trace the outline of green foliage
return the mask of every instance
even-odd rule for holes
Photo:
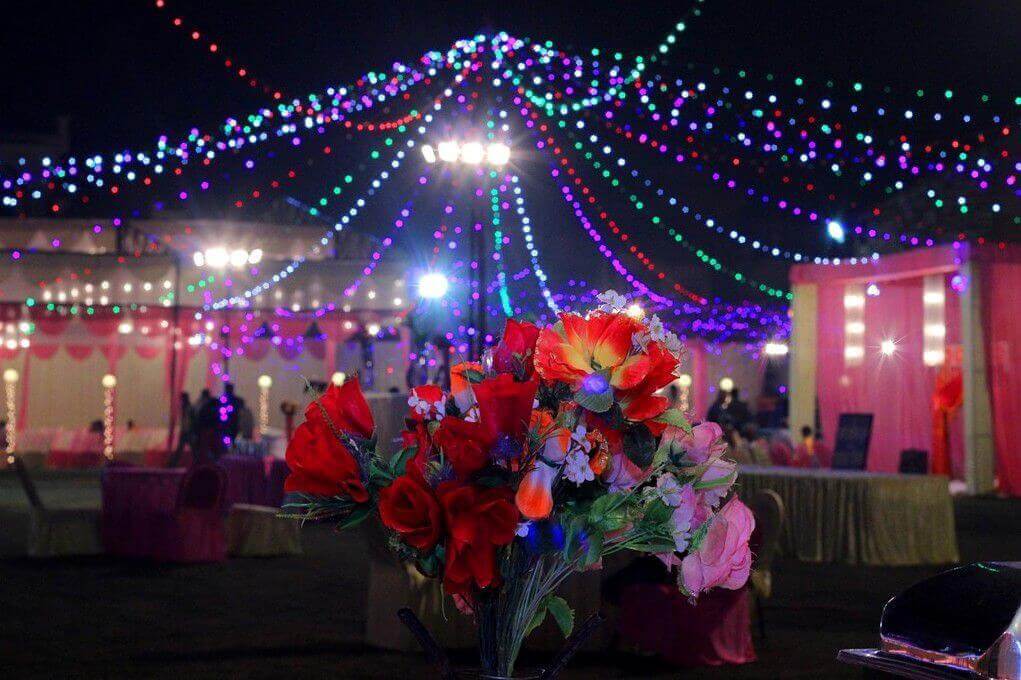
[[[564,598],[558,596],[554,596],[548,599],[547,608],[556,622],[562,634],[565,638],[569,637],[573,631],[575,616],[574,612]]]
[[[593,393],[584,388],[577,389],[573,395],[573,399],[582,407],[590,411],[597,413],[604,413],[610,410],[614,402],[613,391],[608,382],[605,390]]]
[[[690,433],[693,428],[679,408],[670,408],[665,411],[659,416],[652,420],[679,428]]]
[[[624,494],[606,494],[598,498],[593,502],[588,514],[588,523],[594,528],[606,532],[618,531],[624,524],[627,518],[625,506],[628,496]]]
[[[562,634],[565,638],[570,636],[573,631],[575,615],[572,609],[565,599],[559,596],[547,595],[540,602],[534,614],[525,628],[526,637],[542,624],[548,613],[552,616]]]

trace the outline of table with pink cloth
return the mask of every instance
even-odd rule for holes
[[[228,508],[238,503],[247,504],[262,505],[266,503],[267,480],[265,460],[261,457],[241,454],[228,454],[221,457],[217,463],[226,471],[227,481],[224,504]]]
[[[629,586],[622,592],[619,630],[622,643],[648,653],[655,653],[669,663],[680,666],[711,666],[748,663],[757,660],[751,633],[750,594],[747,588],[736,590],[715,589],[701,595],[693,605],[673,584],[648,583]]]
[[[176,508],[179,489],[185,474],[184,468],[162,469],[127,467],[112,467],[104,470],[102,476],[102,499],[101,532],[104,548],[110,554],[129,557],[147,557],[152,555],[158,547],[153,544],[158,534],[154,527],[164,518],[173,515]]]

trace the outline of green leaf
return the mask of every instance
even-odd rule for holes
[[[573,630],[575,617],[574,612],[563,597],[555,596],[549,599],[547,606],[548,611],[553,617],[561,631],[562,635],[566,638],[570,636]]]
[[[717,488],[731,485],[735,481],[737,474],[736,470],[732,473],[725,477],[707,481],[700,480],[694,483],[694,488],[698,490]]]
[[[667,505],[661,499],[655,499],[646,506],[644,514],[641,522],[653,525],[663,524],[671,520],[674,510],[673,508]]]
[[[372,504],[367,503],[357,506],[348,517],[339,523],[338,527],[342,529],[349,528],[358,525],[369,516],[373,508]]]
[[[680,409],[674,408],[670,408],[657,417],[652,420],[676,427],[680,428],[689,433],[692,431],[692,427]]]
[[[589,567],[595,564],[602,556],[604,541],[604,534],[600,531],[592,531],[587,538],[588,545],[588,549],[582,564],[583,569]]]
[[[527,637],[531,632],[542,624],[546,617],[547,613],[547,600],[545,597],[540,603],[534,615],[533,615],[525,629],[525,636]]]
[[[399,451],[391,458],[390,463],[391,469],[394,476],[400,476],[405,474],[407,462],[413,458],[417,453],[417,446],[405,447]]]
[[[622,526],[626,517],[623,506],[627,498],[626,494],[606,494],[598,498],[593,502],[588,514],[589,523],[598,529],[605,531],[615,531]]]
[[[623,450],[628,459],[638,467],[645,470],[652,464],[656,451],[656,441],[648,427],[640,423],[626,428],[623,433]]]
[[[597,413],[604,413],[610,410],[613,404],[613,392],[607,380],[607,385],[606,389],[600,392],[593,393],[583,388],[576,390],[573,395],[573,398],[579,405],[588,410]]]
[[[660,539],[635,542],[630,542],[626,544],[628,549],[638,552],[657,554],[672,552],[676,551],[676,543],[672,540]]]
[[[468,368],[463,373],[463,377],[470,383],[475,383],[475,384],[483,382],[485,378],[485,374],[479,370]]]

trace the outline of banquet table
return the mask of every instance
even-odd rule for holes
[[[131,557],[146,557],[153,554],[153,524],[161,517],[172,515],[176,508],[179,488],[186,472],[183,468],[163,469],[128,467],[112,467],[104,470],[102,478],[102,496],[101,533],[104,547],[109,554]]]
[[[809,562],[834,562],[883,566],[899,566],[952,563],[959,560],[953,508],[946,478],[941,476],[874,473],[868,472],[741,465],[738,474],[738,494],[747,497],[759,490],[770,489],[778,493],[784,502],[786,514],[780,540],[781,554]]]
[[[261,505],[265,503],[266,490],[266,471],[264,457],[240,454],[228,454],[221,457],[217,463],[226,470],[227,482],[224,505],[228,508],[237,503]]]

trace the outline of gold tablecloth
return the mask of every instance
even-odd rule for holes
[[[959,560],[953,507],[946,478],[941,476],[888,474],[848,471],[767,467],[744,465],[739,468],[738,494],[746,497],[761,489],[773,489],[783,498],[786,514],[781,537],[781,554],[804,561],[891,566],[953,563]]]

